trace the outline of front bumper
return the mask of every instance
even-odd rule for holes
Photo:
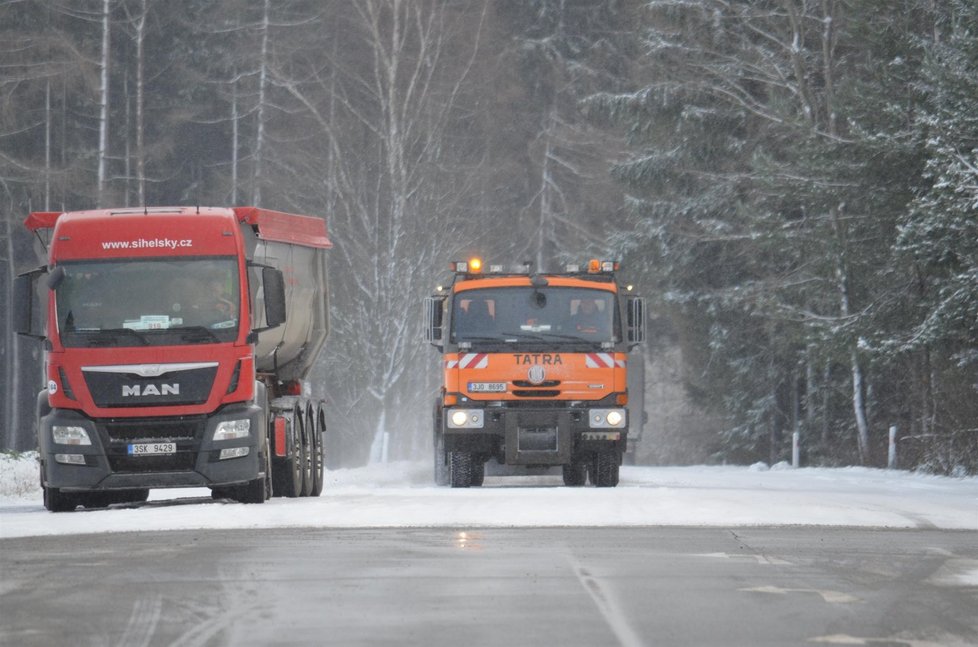
[[[261,469],[259,451],[264,414],[256,404],[246,403],[227,406],[211,416],[164,418],[91,419],[73,410],[56,409],[41,418],[38,426],[44,485],[69,491],[106,490],[142,488],[211,487],[244,483],[257,478]],[[251,432],[248,437],[219,441],[213,440],[215,430],[221,421],[249,419]],[[55,425],[81,427],[87,432],[91,445],[62,445],[54,442],[52,429]],[[131,443],[172,442],[176,444],[176,453],[156,455],[131,455],[129,449]],[[221,449],[247,448],[247,455],[220,460]],[[73,460],[85,464],[65,464],[63,456],[58,461],[58,455],[74,455]]]
[[[590,458],[595,452],[606,451],[626,452],[628,436],[627,414],[623,410],[624,420],[620,426],[597,425],[589,418],[589,408],[525,408],[489,407],[479,410],[478,427],[452,427],[452,413],[460,408],[445,408],[442,426],[446,451],[467,451],[486,457],[496,457],[499,462],[511,465],[561,465]]]

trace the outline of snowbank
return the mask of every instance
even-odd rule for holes
[[[274,499],[261,506],[210,500],[209,490],[154,490],[147,505],[61,514],[49,514],[42,506],[34,455],[0,459],[0,538],[46,535],[204,528],[347,527],[503,527],[554,526],[711,526],[718,527],[783,525],[961,529],[978,531],[978,477],[954,478],[861,468],[827,469],[816,468],[759,470],[755,467],[623,467],[620,487],[609,489],[563,487],[560,476],[488,477],[483,488],[455,489],[431,486],[431,464],[410,462],[328,471],[324,493],[320,498]]]

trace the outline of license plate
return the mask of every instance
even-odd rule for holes
[[[128,454],[136,456],[141,455],[159,455],[172,454],[176,453],[176,443],[172,442],[161,442],[159,443],[136,443],[128,445]]]
[[[502,393],[506,392],[506,383],[485,383],[471,382],[467,384],[469,392],[475,393],[479,392],[486,393]]]

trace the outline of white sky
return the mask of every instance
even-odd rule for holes
[[[455,489],[431,486],[431,465],[424,462],[398,463],[327,472],[326,486],[321,498],[276,498],[258,506],[211,500],[207,489],[151,491],[150,503],[136,508],[120,508],[53,514],[44,510],[33,456],[16,459],[0,456],[0,538],[33,536],[179,529],[400,527],[695,526],[714,527],[795,525],[978,530],[978,477],[953,478],[862,468],[827,469],[823,468],[709,467],[622,467],[620,486],[606,489],[562,487],[560,476],[516,477],[487,477],[483,488]]]

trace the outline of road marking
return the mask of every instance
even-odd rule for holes
[[[589,594],[622,647],[642,647],[646,644],[632,627],[620,606],[615,600],[611,592],[602,587],[600,580],[593,575],[572,557],[567,556],[572,569],[584,588]]]
[[[860,599],[842,592],[825,590],[793,588],[784,588],[773,586],[761,586],[759,587],[742,588],[738,591],[783,595],[789,593],[814,593],[822,597],[825,602],[835,604],[842,604],[860,602]]]

